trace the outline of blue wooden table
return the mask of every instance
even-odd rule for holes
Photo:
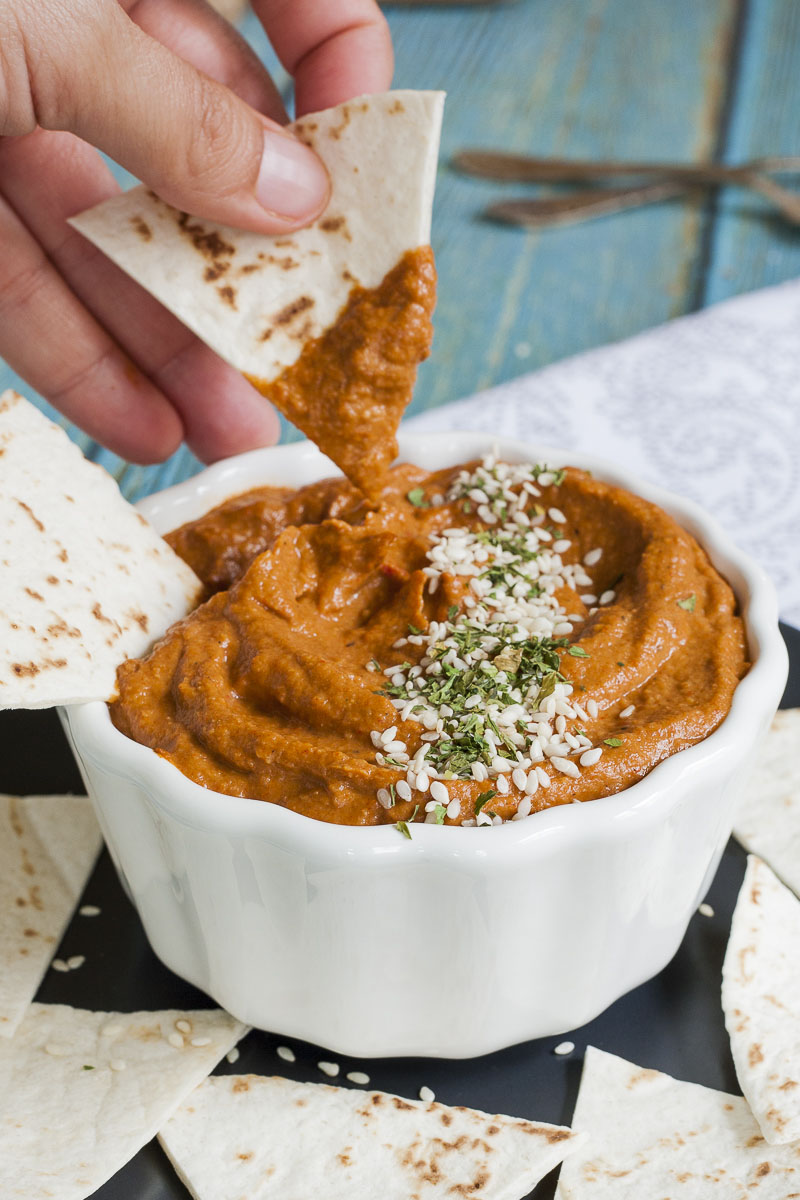
[[[795,0],[520,0],[510,4],[386,8],[396,44],[396,86],[442,88],[448,91],[433,236],[440,281],[433,356],[422,368],[411,411],[428,409],[568,355],[616,339],[713,302],[800,274],[800,233],[770,215],[753,196],[732,189],[705,202],[676,201],[575,226],[532,232],[489,224],[480,211],[502,189],[454,174],[447,163],[456,148],[480,145],[540,154],[694,160],[717,156],[732,162],[761,154],[800,154],[800,4]],[[130,467],[70,429],[87,453],[113,471],[130,499],[191,474],[198,466],[186,449],[156,468]],[[276,62],[253,16],[247,16],[242,27],[270,65]],[[0,362],[0,385],[27,388]],[[286,90],[286,77],[277,67],[275,75]]]

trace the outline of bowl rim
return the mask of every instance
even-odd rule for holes
[[[777,595],[764,570],[737,547],[715,519],[694,502],[675,495],[600,457],[478,433],[407,434],[400,432],[398,461],[419,461],[428,467],[455,465],[495,449],[510,461],[545,462],[552,467],[571,465],[587,469],[602,480],[621,486],[662,507],[699,540],[716,567],[735,588],[746,630],[751,667],[736,687],[729,713],[708,738],[665,759],[628,789],[587,802],[548,808],[522,820],[479,828],[414,823],[412,839],[399,836],[394,824],[355,826],[324,822],[277,805],[216,792],[195,783],[151,749],[129,739],[113,726],[107,705],[100,700],[66,708],[63,715],[82,756],[87,755],[107,771],[140,785],[163,812],[184,825],[209,832],[265,838],[325,857],[371,860],[377,855],[467,859],[485,865],[488,853],[528,854],[533,845],[552,850],[568,839],[570,844],[603,842],[663,821],[681,800],[686,782],[693,785],[725,757],[727,774],[746,757],[764,723],[778,704],[788,669],[788,655],[778,627]],[[137,507],[164,533],[230,497],[266,482],[301,484],[339,471],[315,446],[305,441],[260,449],[220,461],[187,480],[142,499]],[[751,719],[763,711],[763,721]]]

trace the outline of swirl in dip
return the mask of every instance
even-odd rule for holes
[[[371,508],[348,480],[330,479],[298,490],[264,488],[233,499],[167,538],[207,585],[211,598],[167,633],[146,659],[122,663],[111,718],[124,734],[152,748],[196,782],[219,792],[277,803],[321,820],[355,825],[394,823],[406,834],[411,820],[460,825],[500,823],[555,805],[594,799],[629,787],[666,757],[706,737],[726,716],[735,687],[747,670],[745,638],[734,595],[695,540],[659,507],[577,469],[506,464],[490,458],[430,474],[408,464],[392,468]]]

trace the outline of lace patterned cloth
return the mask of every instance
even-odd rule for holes
[[[411,419],[403,426],[410,432],[456,429],[479,430],[601,455],[670,490],[692,498],[716,516],[739,546],[754,556],[770,574],[778,591],[782,618],[800,627],[800,280],[744,295],[669,323],[622,342],[590,351]]]

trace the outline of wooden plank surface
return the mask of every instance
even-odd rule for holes
[[[457,147],[481,145],[545,154],[700,159],[722,148],[730,161],[755,153],[800,151],[800,7],[795,0],[705,0],[699,4],[665,3],[661,0],[520,0],[515,5],[385,6],[396,44],[396,86],[445,88],[448,96],[433,238],[441,278],[434,353],[422,370],[412,410],[426,409],[586,348],[629,335],[695,306],[800,273],[800,236],[753,212],[754,203],[733,191],[715,204],[669,203],[575,227],[533,232],[491,225],[479,216],[489,199],[532,191],[458,177],[447,164]],[[117,475],[131,498],[191,474],[198,464],[185,449],[164,465],[147,469],[127,466],[73,430],[85,449]],[[242,27],[273,69],[287,96],[290,88],[251,13]],[[22,386],[0,362],[0,386]]]

